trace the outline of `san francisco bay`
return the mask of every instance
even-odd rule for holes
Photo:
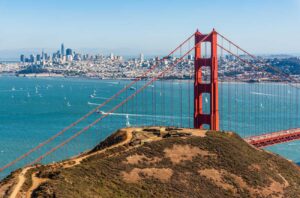
[[[12,161],[57,133],[105,101],[127,85],[130,80],[108,80],[73,78],[28,78],[9,76],[0,76],[0,149],[1,167]],[[138,126],[164,125],[184,127],[193,127],[193,80],[166,80],[157,82],[129,101],[108,116],[101,122],[43,160],[42,163],[48,163],[68,158],[90,149],[117,129],[127,126]],[[229,130],[237,132],[243,137],[265,133],[264,128],[271,128],[275,131],[299,127],[299,118],[297,100],[298,88],[283,84],[279,83],[245,83],[231,82],[229,83],[220,83],[220,110],[220,122],[222,130]],[[50,143],[31,154],[29,158],[15,165],[15,169],[25,165],[72,135],[98,118],[107,113],[119,103],[147,83],[144,79],[101,108],[89,118],[79,124],[73,129],[62,134]],[[295,162],[300,162],[299,152],[296,147],[300,145],[298,141],[266,148]],[[203,95],[203,102],[209,105],[209,95]],[[285,109],[294,107],[289,115],[284,114]],[[2,172],[0,177],[7,176],[8,172]],[[238,105],[247,107],[247,109],[238,109]],[[283,122],[286,118],[290,119],[289,123]],[[266,127],[270,122],[274,125]],[[288,89],[282,88],[288,86]],[[228,91],[231,95],[227,95]],[[139,108],[141,106],[147,108]]]

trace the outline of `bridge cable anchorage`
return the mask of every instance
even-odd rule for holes
[[[127,85],[122,89],[98,106],[74,122],[56,134],[45,141],[41,143],[24,154],[17,158],[11,162],[0,168],[0,172],[1,172],[15,164],[21,160],[25,158],[35,151],[49,143],[55,139],[87,118],[110,102],[121,94],[128,89],[137,82],[141,80],[142,78],[147,76],[147,74],[154,70],[159,64],[159,62],[165,60],[173,54],[180,49],[180,47],[187,43],[188,41],[194,37],[194,33],[190,36],[179,45],[172,51],[166,56],[161,59],[154,65],[146,71],[140,76],[135,78],[132,82]]]
[[[109,111],[105,114],[100,117],[90,124],[74,134],[74,135],[69,138],[47,152],[43,155],[39,157],[34,161],[27,165],[30,166],[31,166],[37,163],[47,156],[63,146],[72,140],[86,131],[109,115],[115,111],[130,100],[130,99],[134,97],[143,90],[158,79],[162,77],[163,75],[169,71],[177,64],[182,61],[184,57],[190,53],[194,49],[196,45],[195,45],[184,54],[183,56],[176,60],[177,61],[160,73],[158,76],[154,77],[147,83],[142,87],[129,96],[124,100]],[[206,35],[203,39],[199,41],[199,43],[203,42],[206,38],[212,34],[211,32],[210,34]]]

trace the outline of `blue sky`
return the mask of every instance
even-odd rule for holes
[[[95,49],[101,52],[114,51],[125,54],[144,52],[146,54],[163,54],[167,52],[198,28],[203,33],[210,31],[213,27],[245,48],[254,53],[300,53],[300,0],[167,0],[50,0],[46,1],[32,0],[0,0],[0,55],[6,51],[13,51],[19,49],[56,49],[64,41],[65,46],[77,49]]]

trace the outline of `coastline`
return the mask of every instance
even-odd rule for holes
[[[9,72],[11,73],[0,73],[0,77],[3,76],[17,77],[24,78],[65,78],[76,79],[76,78],[80,79],[103,80],[133,80],[136,78],[106,78],[87,76],[78,76],[80,75],[74,76],[68,76],[63,74],[49,73],[36,73],[22,74],[18,74],[14,72]],[[271,83],[274,84],[285,84],[289,82],[283,81],[264,81],[264,80],[256,82],[249,82],[249,80],[219,80],[220,83],[224,83],[245,84],[267,84]],[[192,81],[195,79],[191,78],[165,78],[164,81]],[[142,78],[141,81],[149,79],[147,78]],[[204,83],[209,82],[204,80]],[[296,84],[298,83],[294,83],[292,84]]]

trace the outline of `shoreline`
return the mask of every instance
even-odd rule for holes
[[[21,74],[17,75],[16,73],[0,73],[0,77],[8,77],[27,78],[59,78],[74,79],[78,79],[97,80],[117,80],[115,81],[122,80],[133,80],[136,78],[102,78],[98,77],[80,76],[67,76],[62,74],[48,73],[39,73]],[[272,83],[281,84],[288,84],[288,82],[282,81],[264,81],[254,82],[250,82],[246,80],[228,80],[222,81],[224,80],[219,80],[219,83],[236,83],[255,84],[268,84]],[[183,78],[165,78],[164,81],[192,81],[195,79]],[[140,80],[143,81],[150,79],[148,78],[144,78]],[[290,83],[293,84],[298,84],[296,83]],[[202,81],[205,82],[209,82],[207,81]],[[161,81],[159,80],[158,80],[156,81]]]

